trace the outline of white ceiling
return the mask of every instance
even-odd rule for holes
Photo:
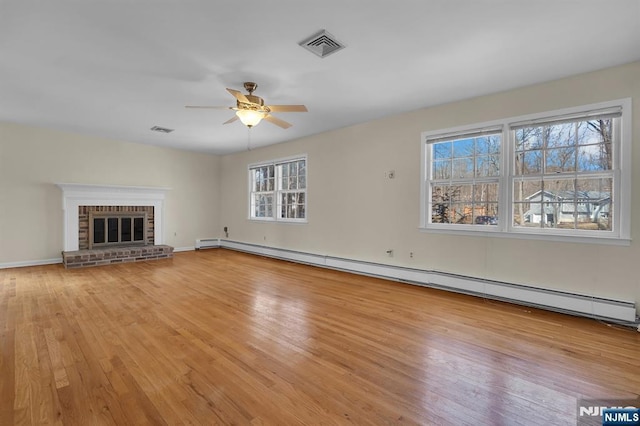
[[[239,121],[223,125],[234,111],[184,109],[185,105],[235,105],[235,100],[224,88],[242,89],[243,81],[256,81],[259,87],[255,94],[264,98],[267,104],[305,104],[310,112],[273,114],[293,124],[287,131],[265,121],[251,130],[252,147],[277,143],[398,113],[640,60],[640,0],[350,0],[301,1],[123,0],[82,1],[78,0],[0,0],[0,120],[154,145],[221,154],[247,149],[248,131]],[[321,60],[297,44],[324,28],[348,47]],[[155,125],[176,129],[170,135],[149,131]]]

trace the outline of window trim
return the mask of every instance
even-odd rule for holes
[[[247,184],[248,192],[247,219],[254,222],[265,223],[274,223],[303,224],[308,223],[308,205],[309,169],[308,154],[304,154],[285,157],[248,164],[247,169]],[[305,194],[305,218],[280,218],[277,212],[280,204],[279,195],[282,190],[278,190],[278,180],[279,176],[277,172],[277,166],[283,164],[301,160],[305,160],[305,186],[304,190]],[[274,166],[274,190],[272,191],[274,195],[274,202],[273,209],[274,215],[271,217],[252,217],[252,195],[253,193],[251,171],[252,169],[265,166]]]
[[[421,143],[421,177],[420,210],[420,228],[438,231],[453,232],[467,231],[475,235],[480,231],[490,234],[498,232],[497,225],[495,228],[478,230],[479,226],[469,225],[455,225],[443,223],[429,223],[427,217],[431,212],[429,208],[430,192],[429,165],[431,160],[431,150],[427,148],[429,144],[443,140],[471,134],[490,132],[493,134],[501,132],[502,139],[504,142],[504,125],[503,120],[496,120],[475,124],[466,125],[435,131],[422,132]],[[500,171],[504,170],[505,164],[504,148],[501,148],[500,161]],[[500,200],[504,198],[501,181],[502,175],[498,177]],[[499,211],[502,211],[501,200],[499,203]]]
[[[631,156],[633,119],[631,97],[615,100],[530,114],[436,130],[422,132],[420,141],[421,147],[420,218],[419,229],[426,232],[448,234],[530,239],[553,241],[597,243],[619,245],[630,245],[632,162]],[[614,180],[614,229],[610,231],[596,231],[547,228],[543,229],[515,227],[513,223],[513,195],[515,140],[513,128],[530,122],[534,126],[536,122],[574,116],[588,115],[596,111],[605,110],[621,108],[622,112],[620,119],[620,139],[614,150],[612,173]],[[472,133],[485,131],[498,127],[502,129],[502,146],[501,151],[499,185],[498,225],[489,227],[485,226],[438,223],[430,223],[430,179],[429,175],[431,156],[430,144],[436,141]]]

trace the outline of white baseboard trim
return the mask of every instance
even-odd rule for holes
[[[207,238],[198,241],[197,246],[175,248],[174,252],[194,251],[203,248],[225,248],[290,261],[392,280],[409,284],[435,288],[493,299],[506,301],[528,306],[604,320],[614,320],[631,325],[639,325],[635,302],[618,300],[516,284],[482,279],[440,272],[388,265],[329,256],[221,239]],[[0,269],[45,265],[63,263],[61,258],[0,263]]]
[[[49,259],[26,261],[10,262],[4,263],[0,263],[0,269],[16,268],[21,267],[37,266],[55,264],[62,263],[62,258],[52,258],[54,259]]]
[[[301,263],[359,274],[378,277],[420,286],[431,287],[529,306],[576,315],[605,320],[613,320],[631,325],[638,325],[637,312],[635,302],[618,300],[510,283],[489,280],[433,271],[409,268],[308,253],[222,239],[210,241],[211,247],[219,247]]]
[[[187,246],[189,247],[184,247],[174,248],[173,252],[175,253],[178,252],[195,251],[195,247],[193,246]]]

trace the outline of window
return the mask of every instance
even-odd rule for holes
[[[307,157],[303,157],[253,165],[249,167],[250,195],[250,218],[258,220],[274,220],[296,222],[306,222]]]
[[[630,99],[508,119],[461,128],[423,134],[423,196],[421,219],[423,228],[448,232],[481,232],[550,238],[594,238],[613,240],[628,240],[630,217],[630,165],[631,134]]]
[[[499,128],[488,131],[481,131],[440,138],[430,141],[430,177],[431,223],[475,225],[496,224],[498,213],[498,195],[500,168],[501,136]]]
[[[561,122],[553,122],[513,126],[515,147],[513,183],[513,226],[524,227],[603,231],[613,231],[612,202],[614,177],[613,160],[613,136],[619,134],[620,113],[611,113],[588,117],[580,117]]]

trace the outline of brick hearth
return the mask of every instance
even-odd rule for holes
[[[132,262],[168,258],[173,257],[173,247],[166,245],[146,245],[148,246],[128,247],[117,247],[87,250],[67,251],[62,251],[63,263],[66,268],[73,268],[103,265],[118,263]]]

